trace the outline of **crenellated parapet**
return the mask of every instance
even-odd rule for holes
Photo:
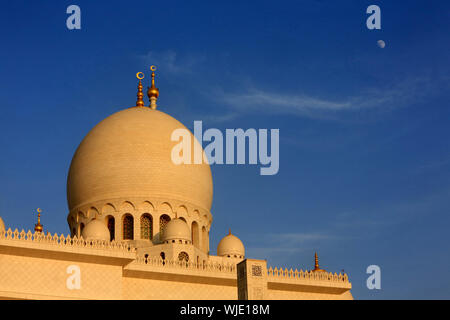
[[[179,281],[180,284],[185,285],[198,284],[199,286],[204,285],[214,285],[219,286],[227,290],[226,288],[235,287],[236,283],[237,273],[236,264],[232,262],[228,263],[223,263],[207,261],[203,262],[188,261],[172,259],[162,259],[159,257],[151,257],[139,256],[132,262],[123,268],[123,274],[126,279],[146,279],[150,280],[161,277],[170,279],[173,281]]]
[[[284,269],[275,267],[275,268],[270,267],[267,271],[269,281],[286,280],[290,280],[294,281],[298,280],[300,281],[304,280],[336,282],[343,283],[350,283],[347,274],[343,273],[338,273],[340,274],[329,272],[316,272],[305,270],[306,271],[294,269],[296,270],[291,269],[288,270],[287,268]]]
[[[136,249],[126,242],[120,241],[86,240],[81,237],[67,235],[67,236],[56,234],[52,235],[49,233],[45,234],[41,232],[36,232],[32,233],[31,231],[26,232],[22,229],[20,232],[16,228],[13,232],[10,228],[4,232],[0,232],[0,245],[8,245],[26,247],[37,249],[47,249],[52,248],[56,250],[61,249],[68,249],[72,250],[81,249],[95,249],[97,253],[99,250],[104,251],[117,252],[135,254]]]
[[[159,257],[142,257],[142,256],[135,259],[134,264],[147,266],[150,268],[154,267],[158,267],[166,269],[177,269],[198,271],[200,270],[206,272],[215,272],[226,273],[230,274],[235,275],[236,271],[236,263],[226,263],[210,262],[200,263],[188,261],[181,260],[167,259],[162,259]]]

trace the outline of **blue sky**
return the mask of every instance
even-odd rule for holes
[[[280,128],[280,172],[274,176],[260,176],[258,166],[213,166],[214,192],[211,246],[213,254],[219,241],[229,228],[242,239],[250,258],[266,258],[271,266],[312,268],[314,251],[319,251],[321,266],[331,271],[345,270],[351,277],[355,299],[450,298],[449,249],[450,184],[449,99],[450,95],[449,24],[450,4],[446,1],[220,1],[136,1],[132,2],[118,1],[15,1],[2,3],[0,13],[0,105],[1,109],[0,126],[0,215],[9,227],[31,229],[35,222],[35,208],[43,208],[43,224],[50,232],[67,233],[66,177],[73,153],[82,139],[93,126],[110,114],[133,105],[136,99],[136,71],[147,71],[150,64],[158,65],[157,85],[160,89],[159,109],[170,114],[192,129],[194,120],[203,120],[203,128]],[[382,274],[382,290],[366,289],[366,267],[372,264],[380,265]],[[368,30],[365,25],[367,5],[381,6],[382,30]],[[68,30],[66,8],[71,4],[80,5],[82,15],[81,30]],[[383,50],[376,45],[380,38],[387,43]]]

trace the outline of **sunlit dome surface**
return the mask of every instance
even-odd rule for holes
[[[96,201],[119,198],[160,196],[165,198],[186,201],[209,211],[211,207],[213,191],[212,177],[210,168],[208,164],[183,164],[177,165],[172,162],[171,156],[172,148],[179,142],[171,141],[172,132],[177,129],[187,129],[184,125],[172,117],[163,112],[145,107],[133,107],[118,112],[108,117],[93,128],[86,136],[79,146],[72,160],[67,181],[67,191],[68,205],[70,210]],[[192,142],[198,144],[191,133]]]
[[[184,240],[191,241],[191,233],[189,228],[186,222],[181,219],[175,219],[168,222],[164,229],[163,240],[163,241],[176,240]]]
[[[87,224],[87,226],[83,229],[82,233],[82,237],[87,240],[104,240],[109,241],[110,239],[110,233],[106,225],[100,221],[95,219],[91,221]]]
[[[220,256],[233,256],[244,257],[245,255],[245,249],[243,244],[241,240],[230,232],[230,233],[221,240],[218,245],[217,250],[217,255]]]

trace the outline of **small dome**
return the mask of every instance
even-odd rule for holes
[[[227,256],[232,257],[236,256],[242,259],[245,255],[245,249],[243,244],[241,240],[235,236],[230,232],[229,234],[222,239],[219,243],[217,248],[217,252],[218,256]]]
[[[83,230],[82,233],[82,237],[87,240],[103,240],[110,241],[110,233],[106,225],[103,223],[95,219],[92,219],[86,226]]]
[[[5,226],[4,222],[0,216],[0,232],[4,232],[5,230]]]
[[[191,235],[190,230],[187,224],[184,220],[176,218],[168,222],[164,229],[163,236],[163,241],[176,240],[186,240],[191,241]]]

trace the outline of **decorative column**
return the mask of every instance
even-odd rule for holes
[[[265,260],[245,259],[237,265],[238,299],[241,300],[262,300],[267,299],[267,263]]]

